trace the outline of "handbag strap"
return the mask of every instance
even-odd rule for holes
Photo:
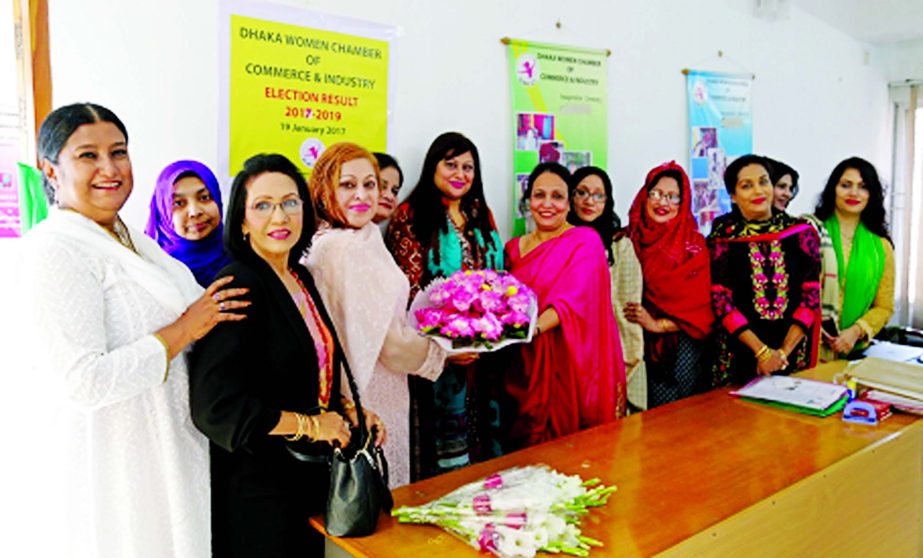
[[[337,335],[334,335],[335,349],[339,353],[342,366],[345,373],[356,410],[359,425],[360,443],[360,447],[364,447],[371,434],[368,430],[364,418],[365,416],[358,387],[356,383],[345,355]]]

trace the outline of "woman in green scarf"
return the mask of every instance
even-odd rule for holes
[[[846,356],[857,346],[862,347],[885,326],[894,311],[894,281],[895,269],[893,248],[886,225],[883,190],[875,167],[864,159],[853,157],[840,162],[831,173],[815,211],[816,217],[822,221],[832,240],[837,259],[837,272],[840,290],[840,305],[838,331],[823,331],[824,346],[839,356]]]

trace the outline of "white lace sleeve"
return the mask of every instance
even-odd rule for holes
[[[392,320],[387,333],[380,357],[381,362],[389,369],[423,377],[430,380],[436,380],[441,374],[444,368],[446,354],[444,350],[431,340],[421,336],[411,327],[406,324],[402,316],[395,316]]]
[[[31,351],[40,370],[54,378],[56,387],[75,405],[91,409],[103,407],[135,396],[165,381],[168,363],[164,346],[153,334],[141,335],[123,344],[114,344],[123,332],[132,328],[125,325],[144,304],[134,299],[136,292],[113,277],[106,277],[105,262],[82,253],[69,243],[51,238],[29,244],[23,255],[21,271],[26,302],[33,327],[29,338],[34,345]]]

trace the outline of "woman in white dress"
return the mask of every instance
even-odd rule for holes
[[[328,148],[316,163],[308,186],[321,224],[305,263],[314,279],[337,330],[363,399],[378,412],[387,429],[390,442],[383,447],[390,467],[390,483],[393,488],[410,482],[409,400],[408,373],[433,381],[441,375],[447,355],[435,342],[420,335],[404,322],[410,289],[408,281],[387,250],[378,228],[373,223],[379,196],[379,170],[374,156],[363,148],[352,143],[339,143]],[[471,355],[463,355],[461,359],[472,359]]]
[[[47,436],[46,454],[28,456],[45,472],[34,496],[48,498],[42,518],[47,535],[30,548],[31,555],[114,557],[205,557],[210,555],[208,446],[206,438],[196,430],[190,419],[185,349],[222,321],[243,318],[229,311],[250,303],[235,299],[244,291],[220,288],[231,279],[217,281],[203,291],[186,267],[170,257],[142,232],[125,225],[117,214],[133,189],[126,128],[113,112],[94,104],[74,104],[56,109],[41,125],[38,152],[48,194],[58,207],[25,237],[21,270],[29,321],[25,330],[33,347],[46,340],[29,358],[37,369],[30,376],[35,400],[40,402],[39,423],[54,426],[37,430]],[[56,546],[50,555],[45,546]]]

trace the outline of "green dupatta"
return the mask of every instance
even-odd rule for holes
[[[870,309],[876,295],[884,271],[885,253],[881,238],[872,232],[860,221],[856,229],[849,257],[848,268],[845,262],[838,219],[835,214],[823,222],[825,227],[829,233],[836,253],[839,280],[842,297],[842,305],[840,315],[840,330],[850,327]]]

